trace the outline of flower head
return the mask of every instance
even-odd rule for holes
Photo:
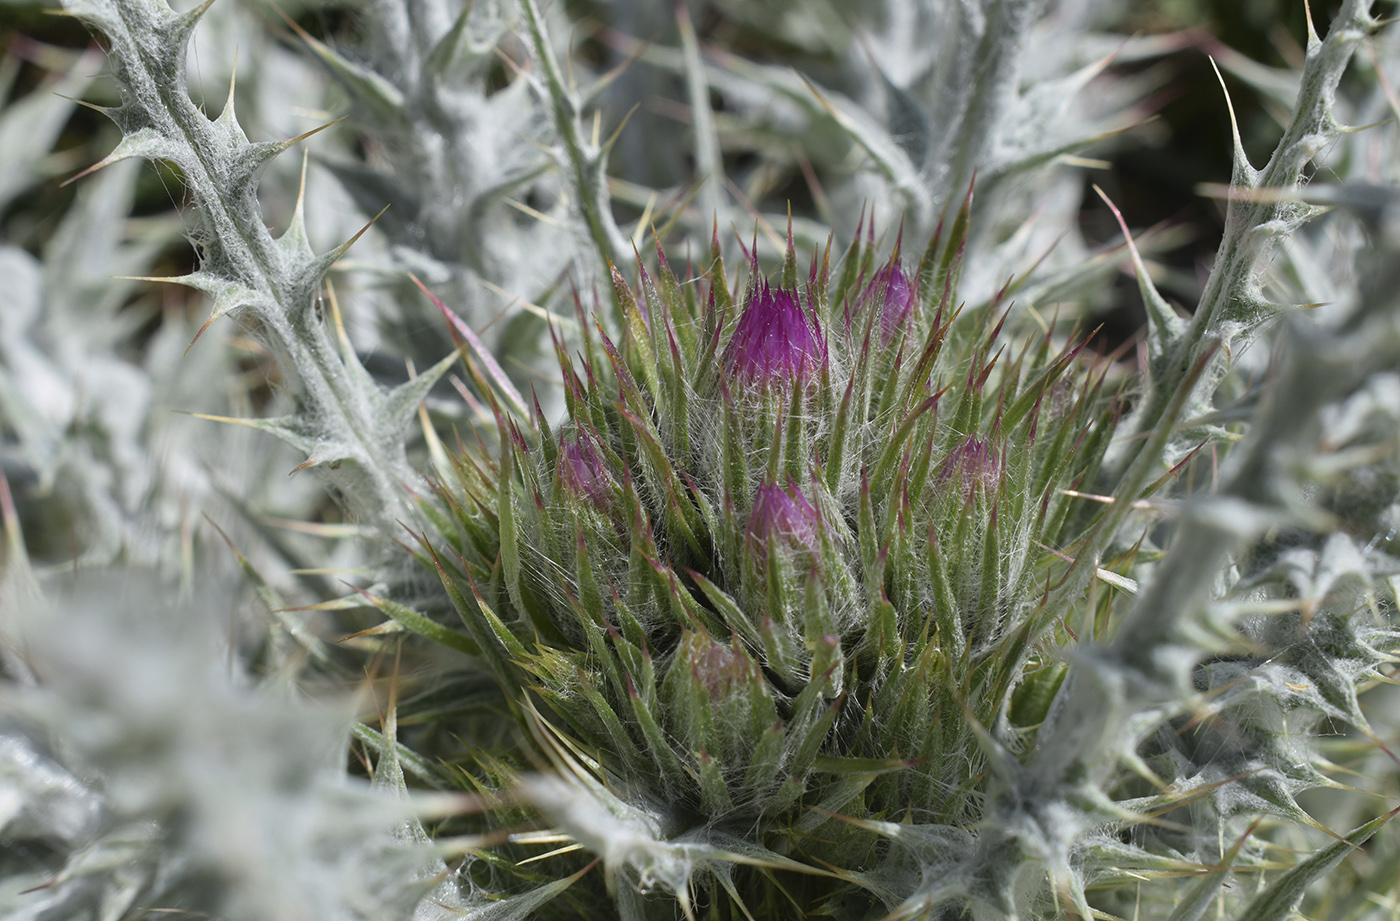
[[[728,379],[757,390],[776,388],[785,390],[795,383],[804,387],[813,383],[827,359],[827,346],[820,326],[803,311],[796,293],[780,288],[774,291],[764,282],[751,296],[723,355],[723,366]]]
[[[684,661],[688,663],[692,678],[704,688],[712,705],[721,705],[727,702],[737,690],[747,690],[750,685],[762,686],[762,679],[756,665],[737,641],[730,645],[721,644],[697,634],[691,634],[683,642],[681,652]]]
[[[701,796],[711,810],[722,812],[732,809],[729,787],[736,793],[742,789],[741,780],[752,765],[758,737],[780,720],[771,689],[758,663],[746,650],[736,634],[731,644],[719,643],[704,629],[684,632],[661,688],[670,730],[694,754],[691,766],[700,777],[718,767],[708,781],[701,781]],[[761,783],[769,778],[760,774],[753,782]]]

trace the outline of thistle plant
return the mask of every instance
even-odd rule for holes
[[[238,317],[279,372],[276,416],[216,417],[279,437],[333,488],[359,526],[345,558],[302,565],[326,619],[317,621],[233,545],[267,626],[249,631],[249,597],[186,565],[182,609],[156,588],[63,589],[64,576],[31,569],[22,535],[35,527],[0,490],[7,535],[0,644],[0,829],[25,852],[4,853],[0,909],[16,917],[135,917],[176,909],[220,917],[1029,918],[1368,918],[1395,879],[1393,733],[1363,692],[1392,676],[1396,566],[1396,196],[1392,185],[1304,183],[1310,165],[1393,185],[1393,127],[1348,133],[1341,123],[1388,110],[1382,66],[1394,47],[1368,0],[1344,0],[1325,36],[1309,31],[1278,149],[1255,171],[1237,140],[1222,245],[1189,320],[1165,300],[1125,220],[1125,243],[1087,254],[1071,225],[1086,145],[1107,143],[1145,84],[1111,76],[1086,3],[993,2],[868,8],[810,41],[795,20],[748,12],[800,48],[864,46],[866,52],[803,78],[705,43],[690,11],[650,50],[605,34],[646,76],[591,72],[557,7],[374,3],[365,15],[372,39],[357,51],[289,35],[329,72],[367,156],[359,162],[332,125],[276,235],[259,206],[261,172],[311,135],[253,142],[233,91],[212,119],[189,93],[189,41],[206,7],[178,14],[157,0],[71,0],[70,10],[103,37],[120,97],[107,110],[123,137],[98,167],[141,156],[175,165],[193,208],[197,265],[176,280],[213,298],[209,322],[168,329],[193,339],[226,313]],[[604,131],[603,100],[664,82],[681,76],[692,130],[647,140],[693,172],[657,167],[648,186],[608,171],[621,134]],[[42,420],[42,391],[21,374],[35,326],[32,297],[18,327],[5,326],[6,433],[36,469],[72,436]],[[1137,366],[1100,351],[1081,313],[1120,264],[1131,268],[1147,318]],[[321,163],[379,225],[313,248]],[[831,233],[798,208],[782,236],[772,178],[799,167]],[[213,539],[137,543],[135,527],[106,556],[206,559]],[[1377,89],[1355,107],[1338,89],[1355,49],[1366,46]],[[500,291],[537,301],[501,335],[481,329]],[[521,368],[551,346],[558,369],[526,388]],[[332,689],[375,693],[356,721]],[[50,316],[80,298],[56,282]],[[128,274],[149,273],[150,250],[134,248]],[[401,377],[363,351],[408,359]],[[117,164],[86,183],[129,183]],[[348,595],[326,582],[330,569],[357,583]],[[356,342],[372,305],[382,329]],[[288,691],[322,698],[316,716]],[[1044,260],[1043,235],[1068,237]]]
[[[624,911],[661,912],[628,893],[664,891],[687,912],[727,904],[770,917],[836,903],[857,917],[893,906],[926,869],[927,853],[889,848],[880,822],[901,814],[916,834],[965,847],[985,793],[991,727],[1023,741],[1033,736],[1064,670],[1034,648],[1060,613],[1046,603],[1044,546],[1068,545],[1083,523],[1082,507],[1058,485],[1094,477],[1112,429],[1113,407],[1099,396],[1103,369],[1077,360],[1078,346],[1040,337],[1003,350],[1004,306],[966,317],[956,308],[957,274],[970,206],[966,202],[913,263],[899,252],[881,261],[863,234],[838,261],[826,250],[799,279],[795,251],[771,283],[751,261],[745,280],[731,284],[716,240],[703,285],[681,285],[663,256],[655,280],[643,269],[639,293],[614,276],[628,322],[617,344],[598,329],[576,355],[559,349],[569,420],[555,430],[542,415],[516,420],[500,410],[500,460],[464,456],[439,488],[454,517],[442,526],[447,546],[425,545],[481,657],[554,765],[558,778],[525,782],[525,795],[605,861],[608,881]],[[598,811],[614,814],[614,824],[591,824]]]

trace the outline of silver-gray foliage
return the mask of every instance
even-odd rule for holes
[[[138,917],[154,906],[233,919],[401,919],[429,892],[447,906],[461,901],[431,849],[396,831],[416,824],[402,797],[376,793],[343,775],[351,717],[349,701],[298,701],[296,691],[276,677],[259,683],[239,665],[228,640],[237,635],[234,596],[211,588],[198,605],[172,603],[168,590],[148,574],[137,571],[84,578],[45,601],[8,598],[2,625],[6,653],[0,709],[0,916],[27,921]],[[387,760],[380,765],[387,779],[394,775]]]
[[[1354,55],[1380,27],[1371,0],[1345,0],[1324,37],[1309,33],[1301,75],[1251,73],[1293,111],[1274,155],[1256,171],[1236,144],[1224,239],[1192,318],[1178,317],[1132,252],[1148,320],[1143,367],[1115,442],[1043,496],[1075,541],[1035,548],[985,489],[969,491],[967,533],[914,538],[903,522],[927,509],[890,498],[918,458],[882,450],[924,412],[868,391],[875,361],[896,384],[914,361],[831,351],[872,411],[849,426],[839,392],[813,414],[879,463],[828,452],[825,537],[802,594],[778,575],[727,594],[682,543],[713,534],[711,570],[779,551],[783,534],[754,550],[740,514],[765,466],[729,443],[691,450],[689,434],[730,430],[731,398],[681,385],[683,351],[719,362],[720,323],[705,354],[694,326],[664,339],[687,296],[665,266],[637,297],[615,272],[658,217],[695,251],[732,259],[729,225],[757,220],[781,253],[768,180],[803,163],[827,190],[838,235],[849,235],[862,198],[905,216],[907,240],[947,231],[926,264],[923,321],[939,345],[931,308],[956,292],[969,303],[951,338],[980,364],[1015,335],[990,321],[1007,278],[1031,309],[1081,303],[1120,254],[1086,254],[1075,231],[1081,154],[1122,128],[1146,84],[1106,80],[1098,3],[1019,0],[871,4],[846,18],[831,4],[759,6],[734,15],[840,62],[804,75],[701,46],[689,11],[665,20],[667,40],[635,51],[646,75],[574,69],[575,39],[559,5],[377,1],[363,10],[369,40],[354,50],[298,38],[331,79],[290,105],[343,109],[366,143],[363,163],[344,149],[317,158],[368,216],[391,204],[365,257],[347,265],[351,241],[317,252],[301,192],[278,236],[265,220],[263,171],[295,142],[250,142],[235,107],[236,88],[213,119],[190,94],[188,44],[207,7],[176,14],[161,0],[66,0],[107,43],[121,139],[40,259],[14,246],[0,250],[0,410],[6,415],[5,475],[74,495],[87,537],[83,566],[119,561],[185,570],[181,594],[142,576],[47,581],[39,598],[6,487],[0,499],[9,536],[0,612],[0,914],[21,919],[139,917],[149,906],[240,918],[510,918],[600,909],[634,919],[749,910],[734,880],[821,879],[823,909],[901,918],[1072,916],[1285,919],[1304,902],[1338,921],[1365,916],[1346,886],[1377,887],[1400,865],[1386,810],[1332,801],[1343,758],[1380,794],[1385,733],[1359,697],[1400,651],[1393,620],[1400,521],[1400,230],[1394,134],[1347,134],[1342,119],[1374,121],[1396,108],[1383,85],[1351,111],[1338,89]],[[339,674],[331,648],[259,580],[279,643],[250,655],[239,594],[189,574],[188,512],[222,490],[218,459],[269,479],[236,439],[200,451],[166,421],[165,407],[224,414],[207,379],[234,374],[227,352],[196,368],[176,354],[225,313],[239,317],[286,377],[285,415],[242,421],[287,443],[331,483],[373,547],[349,554],[374,590],[363,602],[392,617],[367,639],[427,635],[456,658],[421,660],[422,722],[460,705],[519,755],[413,753],[388,707],[380,734],[293,688]],[[131,282],[106,276],[145,274],[172,229],[159,223],[114,230],[129,209],[132,157],[173,164],[191,201],[198,269],[178,280],[213,300],[208,323],[166,322],[141,363],[115,357]],[[712,716],[682,711],[723,683],[700,677],[713,664],[756,701],[791,775],[753,781],[762,813],[744,830],[710,753],[667,736],[702,735]],[[535,303],[565,304],[568,278],[604,302],[599,327],[624,345],[569,381],[573,418],[553,431],[509,378],[546,346]],[[498,457],[451,458],[428,426],[433,495],[407,453],[422,405],[460,356],[499,423]],[[639,145],[659,165],[647,182],[609,173],[616,137],[601,129],[603,99],[643,97],[671,73],[681,78],[692,129]],[[438,843],[442,852],[473,855],[448,868],[407,798],[404,770],[437,786],[513,787],[490,802],[510,830]],[[874,652],[877,614],[899,638],[912,599],[943,605],[933,575],[959,539],[972,548],[947,597],[973,583],[998,609],[972,611],[974,648],[952,619],[904,650]],[[845,702],[847,687],[922,687],[944,724],[911,729],[884,756],[842,761],[848,739],[880,724],[870,699]],[[366,369],[326,281],[337,266],[380,289],[377,345],[424,366],[403,381]],[[965,757],[936,748],[954,808],[863,812],[879,775],[924,769],[903,747],[954,738]],[[636,507],[628,523],[588,518],[557,542],[568,465],[628,459],[624,447],[646,457],[622,478],[589,473]],[[67,103],[28,101],[0,115],[0,138],[21,137],[19,166],[0,172],[0,207],[37,179]],[[403,572],[382,551],[409,528],[450,596],[393,598]],[[843,591],[885,570],[928,574],[929,586],[873,582],[829,623],[816,571],[846,573]],[[742,606],[802,595],[803,626],[779,644],[766,621],[741,637]],[[403,283],[411,270],[477,327],[503,306],[519,315],[484,344]],[[517,863],[495,848],[542,815],[559,862]],[[558,323],[561,364],[602,354],[592,331]],[[980,398],[987,373],[967,376],[969,438],[1002,422]],[[373,787],[345,777],[351,735],[375,751]],[[676,644],[670,623],[735,625],[732,649],[692,631]],[[1174,473],[1206,469],[1217,452],[1212,490],[1175,487]],[[585,649],[547,615],[552,606],[584,617]],[[1342,862],[1380,833],[1369,879]],[[1082,431],[1107,438],[1116,412],[1096,405]],[[550,759],[553,773],[519,779],[523,751]],[[1059,413],[1075,398],[1046,386],[1032,402]],[[734,153],[757,153],[761,168],[726,177]],[[719,422],[674,424],[708,399]],[[1393,33],[1373,41],[1376,65],[1396,59]],[[1074,516],[1082,491],[1104,494],[1102,511]],[[1319,160],[1346,181],[1304,185]],[[826,235],[799,215],[792,228],[804,245]],[[594,722],[616,753],[578,742]],[[771,886],[761,906],[802,912]],[[453,423],[474,426],[476,415],[438,402]],[[595,671],[627,690],[609,704]],[[621,17],[647,21],[643,5],[617,3]],[[623,433],[590,448],[584,428]],[[936,478],[969,476],[952,455]],[[847,841],[860,866],[830,863]],[[701,805],[676,803],[694,779]],[[794,478],[782,502],[806,505]],[[673,403],[643,403],[671,386]]]

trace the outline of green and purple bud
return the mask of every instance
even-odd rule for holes
[[[769,685],[760,667],[736,636],[730,644],[720,643],[703,630],[684,633],[662,687],[671,732],[683,744],[693,762],[707,807],[727,811],[731,793],[724,788],[746,776],[755,752],[755,742],[780,719]],[[707,784],[704,776],[708,767],[727,777],[729,783]]]
[[[1003,478],[1005,470],[1005,457],[992,442],[991,438],[969,435],[957,443],[944,459],[939,475],[939,482],[948,485],[956,484],[967,502],[973,502],[979,490],[992,494]]]
[[[818,556],[821,550],[821,515],[805,496],[794,481],[790,479],[786,488],[773,484],[762,485],[756,491],[753,506],[749,516],[746,533],[755,554],[760,561],[766,560],[768,545],[775,544],[785,547],[794,553]]]
[[[584,430],[579,430],[576,435],[565,439],[558,456],[557,476],[560,486],[566,494],[574,498],[586,500],[600,509],[608,508],[615,500],[617,487],[595,439]]]
[[[692,677],[704,691],[712,707],[722,707],[737,691],[746,693],[752,688],[765,688],[759,668],[737,640],[727,646],[697,634],[692,634],[687,642],[682,644],[682,660],[688,664]]]
[[[759,486],[745,524],[743,578],[744,598],[762,640],[768,667],[785,680],[799,683],[806,670],[807,649],[823,634],[838,632],[833,612],[853,610],[861,594],[844,553],[848,543],[838,512],[828,511],[821,486],[813,481],[814,497],[807,496],[791,477],[783,487],[771,482]]]
[[[897,259],[879,270],[862,292],[856,303],[854,311],[847,313],[847,326],[852,326],[868,311],[877,310],[882,345],[888,346],[900,331],[907,328],[918,306],[918,277],[911,279]]]
[[[753,292],[725,349],[722,361],[726,378],[748,391],[788,390],[795,384],[805,389],[816,382],[828,356],[825,337],[819,325],[802,307],[796,292],[780,288],[773,290],[763,281]]]
[[[616,569],[618,564],[613,556],[628,544],[628,521],[624,506],[624,488],[614,470],[616,462],[593,429],[581,426],[561,434],[555,462],[554,481],[555,506],[546,513],[553,521],[548,527],[553,535],[552,546],[545,552],[549,560],[567,568],[575,568],[586,557],[604,570]],[[592,578],[604,578],[596,573]]]

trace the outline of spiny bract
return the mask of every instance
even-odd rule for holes
[[[640,296],[614,271],[622,341],[615,343],[580,311],[582,349],[572,353],[556,338],[568,413],[556,429],[537,408],[532,419],[513,418],[496,402],[500,459],[463,453],[438,494],[456,516],[442,522],[452,546],[427,550],[482,656],[559,775],[579,786],[571,794],[556,780],[527,782],[527,797],[603,858],[620,891],[666,890],[686,910],[728,902],[769,918],[839,905],[844,917],[883,916],[927,870],[926,844],[892,850],[881,823],[901,821],[921,835],[964,845],[974,831],[989,766],[982,750],[989,731],[1026,745],[1063,675],[1063,666],[1034,645],[1053,627],[1040,603],[1056,561],[1046,548],[1066,546],[1090,518],[1061,487],[1093,475],[1113,428],[1114,406],[1100,396],[1101,372],[1048,335],[1014,340],[1001,329],[1015,307],[999,301],[972,313],[958,309],[956,286],[969,210],[966,202],[911,265],[900,251],[878,263],[873,232],[853,244],[833,272],[829,244],[801,281],[791,245],[779,279],[765,279],[754,259],[743,284],[730,286],[717,239],[703,277],[682,285],[659,250],[657,278],[640,269]],[[613,804],[609,822],[595,823],[581,804],[597,797]],[[668,917],[676,908],[646,899],[644,916]]]

